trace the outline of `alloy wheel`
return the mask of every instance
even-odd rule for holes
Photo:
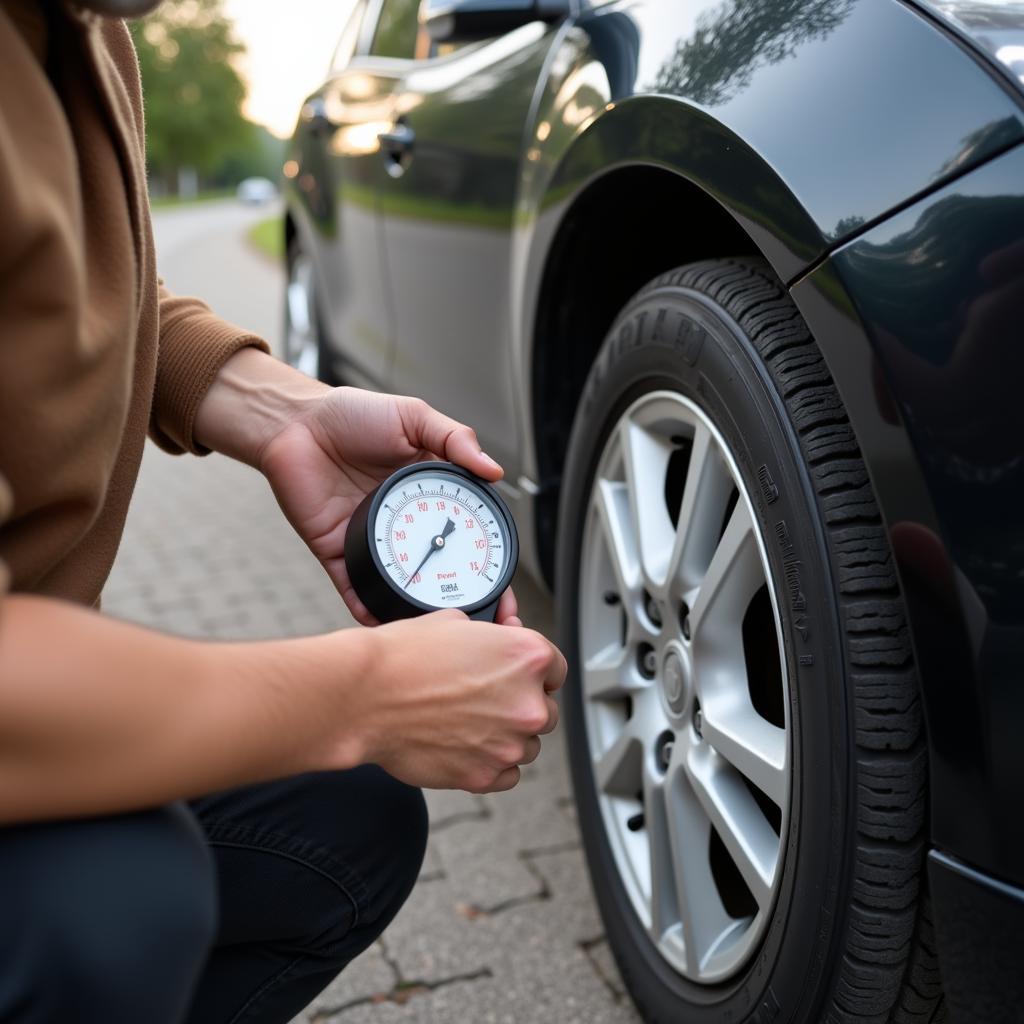
[[[660,954],[681,976],[708,985],[732,978],[753,956],[765,931],[777,896],[788,829],[792,763],[788,683],[776,593],[752,501],[728,446],[703,409],[679,393],[654,390],[631,403],[611,430],[597,465],[584,526],[580,575],[579,638],[584,721],[601,815],[619,874],[636,914]]]

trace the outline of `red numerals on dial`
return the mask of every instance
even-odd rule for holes
[[[399,553],[399,560],[402,562],[409,562],[409,555],[406,553]]]
[[[469,564],[470,570],[474,572],[478,572],[480,568],[479,562],[475,561],[470,561]]]
[[[437,501],[436,506],[438,511],[445,511],[446,505],[444,501]]]
[[[404,516],[404,521],[407,525],[414,522],[414,516],[410,513],[405,513]]]
[[[422,512],[427,512],[429,507],[428,502],[421,501],[417,502],[417,509]]]
[[[406,530],[394,530],[394,536],[396,540],[406,540]]]
[[[465,521],[465,525],[467,529],[472,529],[474,525],[474,520],[468,517]]]
[[[474,541],[475,548],[479,550],[485,549],[487,545],[487,541],[483,538],[479,538]]]

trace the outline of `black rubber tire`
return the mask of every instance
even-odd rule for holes
[[[331,351],[324,332],[320,308],[314,286],[314,325],[317,337],[318,365],[318,379],[334,388],[344,383],[338,374],[333,371]],[[302,252],[302,243],[296,234],[288,242],[285,259],[286,281],[290,281],[292,269],[295,261]],[[290,323],[289,307],[286,296],[283,313],[284,320],[283,331],[284,343],[286,347]],[[292,363],[291,352],[284,352],[286,362]]]
[[[560,501],[556,593],[562,640],[571,666],[563,703],[579,817],[595,893],[624,982],[646,1020],[660,1022],[924,1022],[942,1020],[944,1009],[923,884],[927,759],[917,681],[899,588],[886,535],[851,426],[819,351],[781,282],[758,260],[700,262],[663,275],[637,294],[612,326],[589,376],[572,429]],[[789,676],[792,765],[790,828],[777,904],[758,951],[735,978],[716,986],[699,986],[675,973],[655,950],[636,916],[611,856],[593,781],[579,684],[577,624],[582,525],[597,462],[609,431],[627,406],[644,392],[662,388],[677,390],[702,406],[729,444],[755,506],[777,590]]]

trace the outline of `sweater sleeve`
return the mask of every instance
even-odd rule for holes
[[[13,502],[10,490],[2,475],[0,475],[0,529],[10,514]],[[0,558],[0,599],[4,596],[9,588],[10,582],[10,576],[4,560]]]
[[[150,435],[159,446],[173,453],[186,451],[205,455],[209,451],[196,442],[193,431],[196,414],[202,400],[224,363],[239,349],[251,346],[269,352],[269,347],[263,339],[218,317],[199,299],[174,295],[161,284],[159,302],[159,336],[157,370]]]

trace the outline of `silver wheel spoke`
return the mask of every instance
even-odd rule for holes
[[[668,571],[668,560],[672,549],[673,529],[662,496],[672,445],[666,438],[660,437],[626,417],[620,426],[620,442],[633,523],[638,534],[640,561],[644,579],[655,588],[664,582]]]
[[[600,480],[594,498],[612,569],[623,600],[635,594],[640,585],[640,568],[634,530],[630,518],[629,498],[625,484],[607,480]]]
[[[709,430],[701,423],[695,427],[669,568],[669,575],[681,593],[687,593],[697,587],[705,574],[715,548],[715,543],[733,486],[732,479],[718,452],[717,446]]]
[[[750,703],[748,693],[721,697],[709,695],[703,707],[703,739],[777,805],[781,807],[785,799],[788,779],[786,732],[759,715]],[[746,687],[745,678],[741,684]]]
[[[740,499],[735,507],[698,590],[690,611],[690,621],[695,649],[703,643],[718,647],[723,645],[734,646],[739,636],[744,613],[750,601],[765,579],[752,520],[746,502]]]
[[[645,687],[645,682],[641,680],[635,670],[635,662],[628,648],[612,643],[587,660],[583,667],[584,693],[589,700],[607,701],[620,698]]]
[[[633,797],[642,789],[642,762],[644,751],[644,745],[636,718],[630,718],[626,723],[622,731],[600,757],[595,765],[595,774],[599,790],[609,795]]]
[[[771,896],[779,847],[779,839],[741,779],[710,751],[694,750],[687,759],[686,772],[699,800],[760,908],[766,908]]]
[[[692,973],[699,974],[706,956],[718,940],[733,924],[725,910],[714,881],[709,858],[710,820],[697,798],[681,766],[677,764],[669,771],[664,788],[665,799],[666,826],[672,850],[672,869],[673,891],[677,899],[685,946],[687,965]]]
[[[309,313],[307,289],[303,284],[294,280],[287,287],[287,302],[291,329],[296,338],[304,338],[309,332],[311,327]]]
[[[314,310],[312,263],[303,256],[298,256],[292,266],[286,292],[287,328],[285,343],[285,360],[308,375],[316,377],[319,371],[319,348]]]
[[[680,913],[675,879],[676,873],[675,857],[666,810],[666,794],[662,784],[653,778],[650,771],[644,771],[644,796],[645,818],[650,863],[651,903],[650,933],[656,945],[660,944],[669,928],[679,923]]]

